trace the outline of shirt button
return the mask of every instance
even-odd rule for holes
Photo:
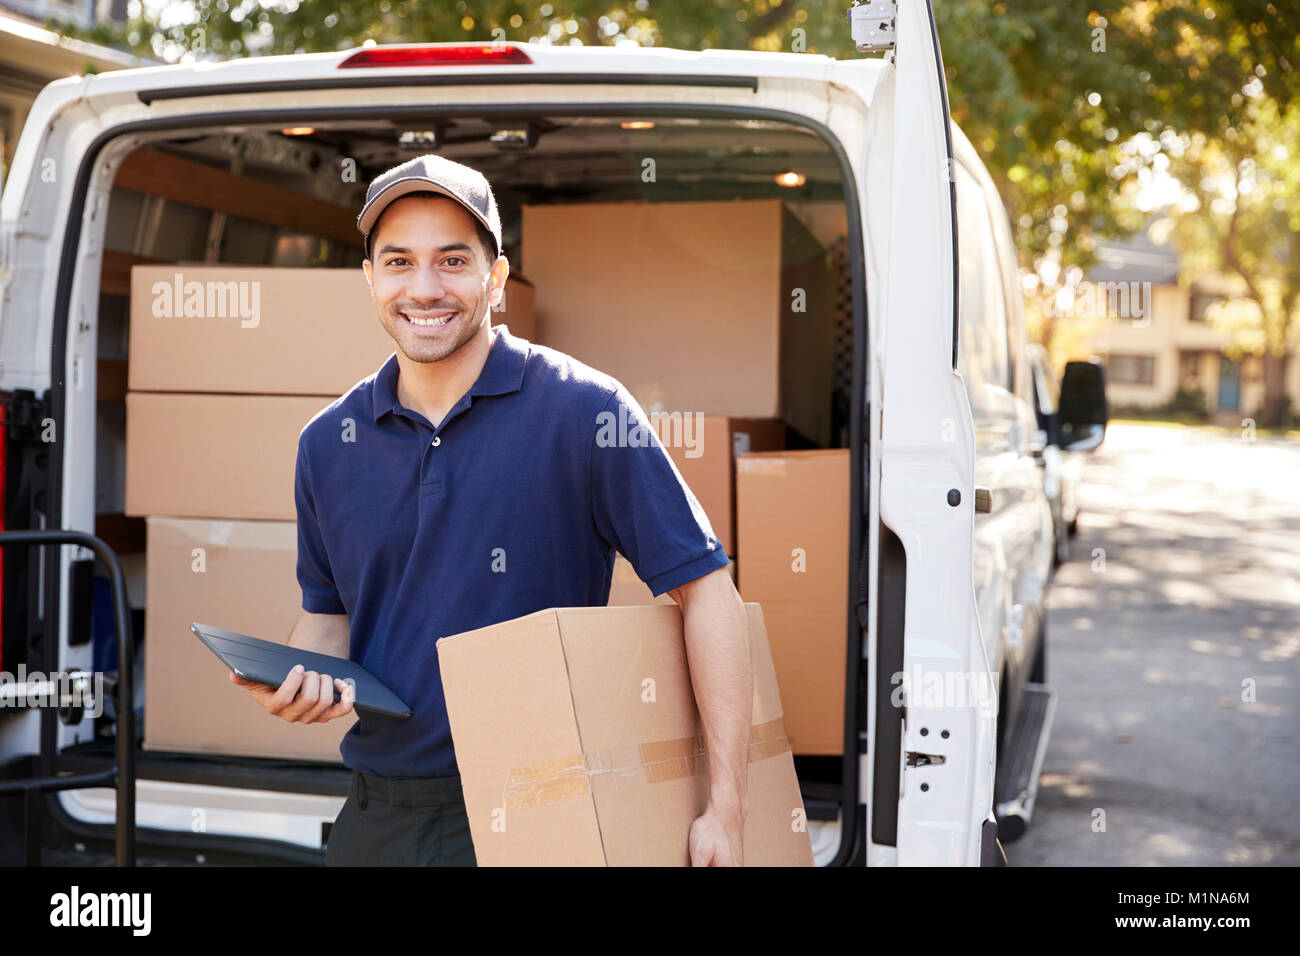
[[[435,436],[431,443],[433,447],[438,447],[441,443],[441,436]]]

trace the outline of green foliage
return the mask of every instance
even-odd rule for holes
[[[1219,273],[1239,284],[1239,293],[1211,312],[1209,321],[1229,335],[1227,352],[1265,355],[1266,368],[1274,368],[1300,348],[1300,71],[1300,39],[1282,4],[1244,0],[1170,0],[1162,4],[1136,3],[1128,26],[1149,40],[1152,99],[1165,123],[1147,139],[1135,141],[1125,166],[1127,182],[1163,169],[1180,183],[1185,194],[1154,227],[1170,235],[1180,254],[1186,276]],[[1287,412],[1282,375],[1265,376],[1266,396],[1261,416],[1266,424],[1280,424]]]
[[[1187,419],[1201,421],[1208,421],[1209,417],[1207,399],[1205,394],[1199,385],[1189,387],[1181,385],[1162,410],[1175,420]]]

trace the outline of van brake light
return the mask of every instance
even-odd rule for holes
[[[340,63],[339,68],[412,67],[429,66],[489,64],[529,64],[533,62],[525,51],[515,46],[476,43],[471,44],[414,45],[402,46],[379,46],[363,48]]]

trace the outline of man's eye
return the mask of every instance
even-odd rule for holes
[[[387,265],[392,265],[405,264],[408,260],[403,257],[395,257],[387,260]]]
[[[446,261],[448,265],[452,265],[452,267],[456,267],[453,263],[463,263],[466,261],[461,257],[457,256],[453,256],[448,258]]]

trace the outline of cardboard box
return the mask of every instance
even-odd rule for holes
[[[745,600],[762,604],[793,752],[802,755],[837,755],[843,753],[846,637],[848,599],[850,508],[850,452],[846,449],[753,453],[737,457],[739,591]]]
[[[297,534],[294,522],[246,522],[186,520],[152,516],[147,519],[146,630],[143,657],[145,680],[144,749],[309,760],[341,764],[339,744],[356,719],[355,713],[321,724],[300,725],[269,715],[247,690],[229,682],[229,669],[188,630],[191,622],[210,624],[273,641],[285,642],[302,611],[296,572]]]
[[[131,272],[129,386],[130,391],[223,392],[263,394],[340,395],[379,368],[396,347],[394,341],[382,327],[362,269],[286,268],[178,263],[134,266]],[[491,324],[507,324],[514,335],[533,339],[533,288],[521,277],[510,276],[504,294],[505,310],[492,312]]]
[[[531,280],[521,275],[517,275],[512,272],[508,277],[499,308],[493,311],[490,321],[493,326],[506,325],[514,336],[531,341],[537,341],[536,334],[535,307],[536,292]]]
[[[542,342],[620,379],[648,412],[656,408],[701,411],[733,417],[782,419],[817,445],[829,445],[834,348],[830,261],[827,253],[780,199],[746,201],[590,203],[522,206],[522,267],[536,287],[537,330]]]
[[[294,475],[299,434],[310,418],[336,399],[327,397],[262,396],[152,393],[128,393],[126,401],[126,514],[239,519],[295,520]]]
[[[630,562],[620,554],[616,554],[611,583],[610,596],[606,606],[634,606],[664,604],[676,606],[676,603],[668,593],[655,597],[645,583],[639,578]],[[736,565],[734,560],[727,566],[734,584],[736,578]]]
[[[680,473],[699,501],[726,553],[733,557],[736,553],[734,492],[735,482],[735,456],[753,451],[779,450],[785,448],[786,430],[784,423],[773,420],[732,418],[721,416],[684,414],[650,414],[651,421]]]
[[[478,865],[689,865],[688,830],[707,803],[707,774],[700,720],[690,682],[679,609],[656,607],[550,609],[437,641],[439,662]],[[751,603],[747,608],[754,690],[744,854],[747,866],[813,864],[808,833],[794,825],[803,816],[803,803],[782,724],[781,704],[759,608]]]

